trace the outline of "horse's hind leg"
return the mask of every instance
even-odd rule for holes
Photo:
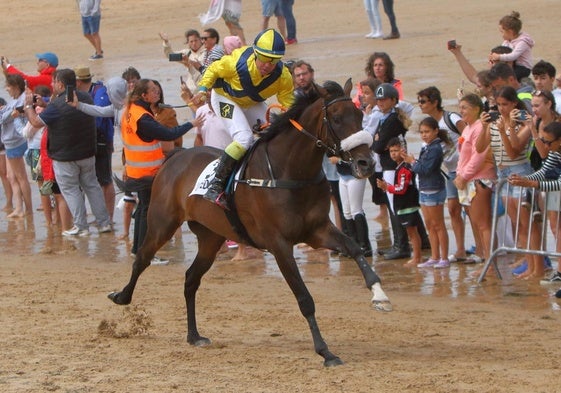
[[[149,265],[156,252],[170,239],[182,223],[178,216],[167,213],[158,212],[156,207],[155,211],[149,211],[147,231],[142,244],[139,248],[135,256],[135,260],[132,267],[132,271],[129,283],[125,286],[121,292],[112,292],[107,296],[115,303],[121,305],[130,304],[132,297],[138,278]]]
[[[315,233],[309,244],[316,248],[322,247],[337,251],[340,253],[351,256],[357,264],[365,280],[366,285],[372,292],[373,296],[371,300],[373,308],[379,311],[392,311],[393,307],[389,299],[381,287],[381,279],[365,258],[359,245],[353,240],[337,229],[331,222],[325,229]]]
[[[314,301],[303,280],[298,269],[293,255],[292,246],[288,245],[284,245],[274,249],[269,249],[275,257],[280,270],[296,298],[301,312],[307,321],[313,338],[315,352],[324,358],[324,366],[335,366],[343,364],[341,359],[329,351],[328,347],[321,335],[315,316],[315,306]]]
[[[196,293],[200,285],[202,276],[208,271],[214,262],[217,254],[225,240],[223,236],[218,235],[200,224],[195,222],[189,222],[189,227],[197,237],[198,243],[198,252],[192,264],[186,272],[185,275],[184,294],[186,303],[187,315],[187,342],[195,346],[205,346],[210,345],[211,341],[207,338],[200,335],[197,328],[196,317]]]

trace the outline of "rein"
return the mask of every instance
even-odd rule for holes
[[[294,189],[301,188],[310,185],[318,184],[326,177],[322,170],[316,175],[314,179],[301,181],[293,180],[286,180],[276,179],[274,176],[268,153],[266,152],[265,156],[270,177],[270,179],[239,179],[235,182],[245,184],[254,187]],[[344,153],[340,146],[340,141],[336,142],[334,146],[330,146],[323,140],[319,137],[314,135],[308,131],[299,123],[293,119],[289,119],[292,125],[300,132],[314,141],[316,147],[323,149],[330,155],[341,157]],[[332,105],[338,102],[351,101],[351,97],[344,97],[339,97],[325,103],[322,108],[323,114],[323,124],[327,127],[327,132],[334,140],[338,140],[327,114],[327,109]],[[253,145],[254,149],[258,143]],[[243,173],[244,169],[240,172]]]
[[[342,151],[340,147],[340,141],[333,146],[330,146],[321,139],[321,138],[314,135],[309,132],[299,123],[293,119],[289,119],[292,125],[300,132],[315,142],[316,147],[324,149],[329,155],[341,157],[345,152]],[[338,102],[351,101],[351,97],[338,97],[324,104],[322,108],[323,112],[323,123],[327,126],[327,131],[334,140],[338,140],[337,139],[335,132],[328,118],[327,114],[327,110],[329,106]]]

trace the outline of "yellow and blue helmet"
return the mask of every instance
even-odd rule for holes
[[[254,41],[253,46],[254,51],[259,54],[266,57],[273,58],[281,58],[285,53],[285,44],[284,39],[280,33],[275,30],[271,28],[263,31],[257,35]]]

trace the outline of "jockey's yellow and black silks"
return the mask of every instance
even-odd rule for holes
[[[289,70],[282,62],[277,63],[271,74],[262,76],[256,65],[254,52],[252,47],[243,47],[235,50],[232,54],[212,63],[206,70],[199,84],[202,90],[212,89],[221,95],[229,98],[241,107],[246,108],[276,95],[279,103],[285,107],[290,107],[294,101],[293,88],[293,80]]]

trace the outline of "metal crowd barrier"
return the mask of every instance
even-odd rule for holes
[[[542,192],[533,188],[526,188],[510,185],[507,180],[502,180],[496,183],[495,190],[493,197],[493,206],[492,227],[489,258],[485,262],[484,266],[478,278],[478,283],[482,282],[492,263],[498,278],[503,280],[497,264],[497,256],[505,254],[525,254],[546,256],[553,257],[561,257],[561,252],[556,251],[557,238],[552,232],[548,220],[548,212],[547,208],[548,202],[553,192]],[[507,237],[506,231],[497,232],[498,225],[497,224],[499,218],[504,214],[509,215],[509,208],[508,203],[501,203],[501,191],[505,187],[508,192],[512,189],[516,193],[517,189],[521,189],[517,204],[516,219],[513,223],[513,233],[514,247],[504,244]],[[521,209],[529,209],[530,215],[526,244],[517,246],[520,235],[519,230],[519,225],[521,214]],[[541,243],[540,249],[532,249],[530,246],[531,232],[535,225],[540,225]],[[554,227],[559,228],[559,222],[561,215],[559,213]],[[557,206],[557,211],[561,212],[561,206]],[[561,198],[559,198],[559,205],[561,205]]]

